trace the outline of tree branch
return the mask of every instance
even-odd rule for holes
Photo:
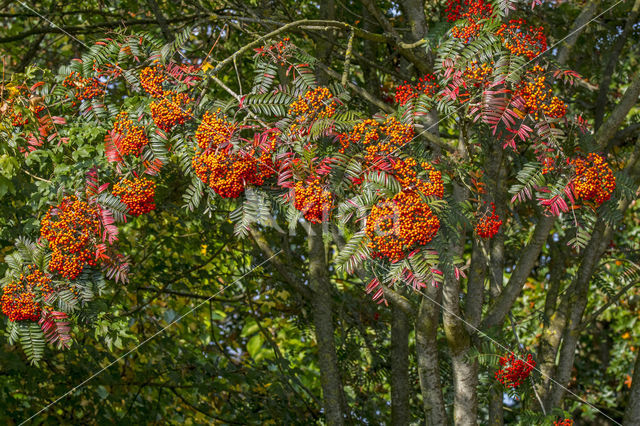
[[[634,74],[631,82],[618,104],[595,134],[595,141],[598,147],[605,147],[609,141],[615,134],[621,124],[622,124],[631,108],[637,105],[638,98],[640,95],[640,70]]]
[[[519,260],[507,284],[500,294],[495,303],[482,322],[481,327],[485,329],[493,327],[502,323],[519,295],[525,282],[538,259],[541,250],[552,228],[556,218],[553,216],[543,216],[537,224],[532,238],[528,245],[523,250]]]
[[[129,26],[155,24],[158,22],[154,19],[138,19],[136,20],[126,20],[108,21],[91,25],[79,26],[66,26],[44,27],[36,28],[11,36],[0,38],[0,44],[18,41],[33,35],[48,34],[56,33],[59,34],[87,34],[101,32],[106,28],[116,28],[124,26]],[[200,18],[206,17],[206,15],[199,14],[173,18],[166,21],[170,23],[186,22],[196,20]]]

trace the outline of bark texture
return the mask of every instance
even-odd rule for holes
[[[318,358],[321,375],[321,383],[323,392],[324,414],[328,425],[344,425],[344,417],[343,408],[344,404],[343,387],[338,366],[334,336],[334,330],[332,308],[332,287],[329,277],[325,254],[325,248],[320,225],[311,225],[308,239],[309,253],[309,279],[314,296],[313,307],[313,316],[318,348]]]
[[[437,344],[437,332],[440,311],[439,306],[435,302],[440,303],[441,296],[439,288],[428,286],[425,291],[427,297],[423,297],[418,312],[415,325],[416,345],[416,352],[423,405],[425,416],[425,421],[428,426],[447,425],[447,420],[443,396],[440,380],[439,359]]]
[[[409,338],[410,324],[407,316],[400,308],[394,308],[392,313],[391,336],[391,403],[392,425],[408,425],[411,419],[409,401],[410,390],[408,369],[409,363]]]

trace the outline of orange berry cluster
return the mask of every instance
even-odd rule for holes
[[[465,44],[467,44],[474,38],[478,36],[484,26],[483,22],[472,19],[469,19],[465,24],[452,27],[451,32],[452,37],[459,39]]]
[[[401,123],[394,116],[388,116],[384,123],[380,123],[372,119],[366,119],[355,125],[351,132],[339,135],[338,139],[342,146],[339,152],[344,153],[347,148],[353,144],[362,144],[365,149],[365,160],[369,162],[373,162],[381,157],[388,156],[398,149],[411,141],[414,135],[414,131],[412,127]]]
[[[116,120],[114,123],[114,131],[122,136],[116,139],[115,142],[120,155],[132,155],[139,156],[143,147],[147,145],[149,141],[142,126],[135,126],[132,120],[129,119],[127,112],[121,112],[116,116]]]
[[[21,112],[17,111],[18,112],[12,112],[11,115],[11,122],[13,126],[17,127],[21,127],[25,126],[29,122],[28,118],[24,117],[23,116]]]
[[[330,191],[323,187],[319,176],[313,176],[305,181],[297,181],[294,186],[294,207],[298,210],[302,212],[306,220],[312,223],[321,223],[324,219],[328,219],[333,205],[333,196]]]
[[[547,50],[547,40],[544,34],[544,28],[540,27],[536,28],[532,26],[526,27],[527,23],[524,19],[515,19],[503,24],[496,32],[504,45],[512,54],[526,57],[531,60]]]
[[[62,83],[64,87],[70,88],[74,90],[74,95],[76,100],[72,101],[72,106],[77,105],[76,101],[89,100],[95,97],[102,96],[104,93],[104,86],[100,81],[95,78],[85,78],[73,70],[65,79]]]
[[[164,67],[159,63],[152,67],[146,67],[141,70],[140,75],[140,81],[142,87],[148,95],[154,98],[161,98],[164,94],[162,84],[165,80],[164,71]]]
[[[493,71],[493,61],[491,64],[487,63],[482,63],[480,64],[476,61],[472,61],[469,65],[464,71],[464,76],[466,81],[474,85],[474,87],[478,87],[487,85],[489,83],[488,78],[492,75]]]
[[[185,123],[191,116],[191,108],[187,106],[194,100],[184,93],[179,93],[164,91],[162,99],[151,102],[150,107],[152,118],[157,127],[165,131],[170,131],[176,125]]]
[[[594,153],[589,153],[586,159],[582,158],[577,158],[571,161],[574,167],[576,176],[573,182],[575,195],[585,200],[594,201],[598,206],[608,200],[609,200],[616,186],[616,181],[612,171],[609,165],[602,156]]]
[[[223,151],[218,152],[212,151],[203,151],[195,155],[192,160],[192,165],[197,176],[223,198],[237,198],[244,192],[246,187],[250,185],[261,185],[263,182],[263,176],[259,172],[257,161],[254,157],[246,153],[230,153]]]
[[[425,196],[434,196],[442,198],[444,194],[444,187],[441,172],[436,170],[432,165],[426,162],[421,163],[421,167],[428,175],[428,180],[420,179],[416,171],[417,161],[413,158],[408,158],[405,160],[398,160],[393,163],[393,172],[396,178],[401,185],[403,191],[415,191],[419,192]]]
[[[479,218],[477,214],[477,223],[475,229],[476,234],[480,237],[485,239],[489,239],[494,237],[498,232],[502,222],[498,215],[495,214],[495,207],[494,203],[490,203],[492,211],[490,216],[485,214],[480,217]]]
[[[69,196],[64,198],[58,206],[52,206],[41,221],[41,236],[49,241],[52,254],[48,269],[58,272],[62,276],[71,280],[75,279],[86,265],[96,266],[95,246],[100,234],[100,223],[98,209],[94,206],[90,205],[74,196]]]
[[[552,157],[546,157],[542,159],[542,163],[543,167],[542,172],[543,175],[551,172],[556,169],[555,168],[555,164],[556,158]]]
[[[439,220],[432,212],[427,203],[423,201],[417,193],[408,191],[401,191],[392,198],[381,201],[373,207],[367,219],[365,231],[369,240],[368,245],[372,250],[372,257],[377,258],[386,258],[393,262],[401,260],[412,250],[419,246],[425,245],[431,241],[438,231],[440,224]]]
[[[153,181],[145,177],[137,177],[132,180],[126,179],[114,185],[113,190],[113,195],[119,198],[128,207],[130,215],[137,216],[147,213],[155,209],[155,205],[154,201],[156,185]]]
[[[486,18],[490,17],[493,11],[493,7],[490,3],[483,0],[448,0],[447,7],[445,10],[448,22],[453,22],[463,18],[469,19],[474,18]]]
[[[307,91],[289,106],[288,115],[295,118],[295,123],[291,126],[294,130],[299,125],[312,122],[318,120],[332,117],[335,113],[338,103],[337,99],[332,95],[328,88],[324,87],[318,87],[318,88]]]
[[[526,361],[518,358],[512,353],[507,357],[500,357],[499,364],[504,367],[495,372],[495,378],[507,388],[513,388],[517,387],[528,378],[531,372],[537,364],[533,359],[531,354],[527,354]]]
[[[231,152],[232,147],[230,140],[237,127],[234,123],[227,121],[227,116],[220,116],[219,109],[215,114],[207,112],[195,133],[198,146],[203,150],[195,154],[192,160],[192,165],[197,176],[223,198],[236,198],[242,194],[248,185],[262,185],[266,179],[275,173],[271,156],[276,144],[275,136],[270,137],[265,146],[253,147],[245,151],[237,152]]]
[[[204,114],[202,120],[195,133],[195,136],[199,147],[204,150],[213,149],[220,147],[224,148],[229,142],[236,128],[235,124],[228,121],[226,116],[220,116],[220,110],[217,110],[215,114],[208,111]]]
[[[39,294],[44,300],[54,292],[51,278],[32,265],[28,269],[28,275],[21,274],[17,282],[13,281],[6,285],[3,289],[3,294],[0,298],[0,303],[2,307],[2,312],[8,317],[10,321],[38,321],[41,315],[42,309],[38,300]]]
[[[566,105],[558,98],[552,95],[552,90],[546,88],[544,70],[541,66],[535,65],[526,75],[522,82],[517,85],[515,94],[523,98],[525,112],[533,114],[535,120],[539,119],[539,112],[542,111],[546,116],[554,118],[562,118],[566,113]]]
[[[430,97],[434,95],[439,87],[437,82],[435,76],[431,74],[427,74],[419,79],[418,83],[415,85],[408,84],[405,80],[404,85],[396,87],[395,100],[399,105],[403,106],[412,99],[417,98],[421,95],[426,95]]]
[[[574,423],[572,419],[562,419],[564,420],[559,420],[554,422],[554,426],[573,426]]]

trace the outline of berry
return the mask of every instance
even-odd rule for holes
[[[130,155],[139,156],[143,147],[147,145],[149,141],[142,126],[135,126],[132,120],[129,119],[127,112],[121,112],[116,117],[113,128],[118,137],[113,138],[120,155]]]
[[[386,258],[393,262],[401,260],[412,250],[419,246],[427,245],[436,234],[440,225],[439,219],[433,214],[427,203],[423,201],[417,193],[406,191],[397,193],[393,198],[381,201],[373,207],[367,219],[365,231],[369,241],[368,245],[372,250],[372,257],[377,258]]]
[[[238,198],[245,190],[247,185],[253,184],[257,184],[258,180],[256,177],[257,163],[256,159],[245,153],[233,153],[209,151],[204,151],[195,155],[192,160],[192,165],[197,176],[223,198]]]
[[[94,206],[90,205],[74,196],[69,196],[64,198],[58,206],[52,206],[41,220],[41,237],[48,240],[52,253],[49,269],[58,273],[65,278],[72,280],[78,276],[86,265],[96,266],[96,244],[100,235],[100,223],[98,209]]]
[[[157,127],[165,131],[171,131],[174,126],[179,124],[183,124],[191,118],[191,108],[187,106],[194,101],[184,93],[178,93],[167,91],[163,93],[162,99],[158,99],[150,103],[150,108],[153,121]]]
[[[321,223],[324,219],[328,219],[333,205],[333,197],[330,191],[323,187],[319,176],[314,176],[304,181],[296,182],[294,186],[294,207],[298,210],[302,212],[306,220],[312,223]]]
[[[417,98],[422,95],[425,95],[431,97],[435,94],[439,86],[436,81],[435,76],[431,74],[427,74],[419,79],[418,83],[414,85],[408,84],[405,80],[404,85],[396,87],[395,100],[399,105],[403,106],[411,100]]]
[[[494,203],[490,203],[492,211],[488,216],[486,212],[482,215],[476,214],[477,222],[475,229],[476,234],[480,237],[485,239],[489,239],[494,237],[498,232],[502,222],[498,215],[495,214],[495,207]]]
[[[530,61],[547,50],[547,40],[544,34],[544,28],[540,27],[536,28],[532,26],[526,27],[527,23],[524,19],[515,19],[503,24],[496,32],[503,44],[512,54],[520,56],[526,56]]]
[[[285,62],[290,58],[296,47],[290,42],[290,38],[287,37],[282,40],[273,43],[269,45],[264,45],[259,48],[255,49],[256,55],[270,60],[270,62],[284,66]]]
[[[480,63],[480,64],[476,61],[472,61],[469,65],[464,71],[464,76],[467,83],[473,84],[474,87],[486,86],[490,83],[488,79],[492,76],[493,70],[493,61],[491,64],[485,63]]]
[[[512,353],[505,357],[500,357],[499,362],[502,368],[495,372],[495,378],[507,388],[513,388],[517,387],[528,378],[536,363],[533,359],[531,354],[527,354],[526,361],[525,361],[517,357]]]
[[[447,7],[444,12],[447,14],[447,22],[453,22],[463,18],[470,19],[489,18],[493,12],[493,8],[491,4],[482,0],[448,0]]]
[[[113,186],[113,195],[119,198],[128,207],[130,215],[137,216],[147,213],[155,209],[154,201],[156,185],[153,181],[144,177],[137,177],[132,180],[125,179]]]
[[[76,100],[71,102],[74,107],[77,101],[90,100],[96,97],[104,95],[104,84],[95,78],[85,78],[73,70],[65,79],[62,84],[65,87],[73,89],[75,98]]]
[[[220,110],[218,109],[214,115],[208,111],[204,114],[202,120],[195,133],[195,136],[199,147],[204,150],[211,149],[216,149],[219,147],[225,147],[231,138],[236,129],[236,125],[234,123],[228,122],[226,116],[220,116]]]
[[[12,112],[11,115],[11,122],[13,126],[17,127],[21,127],[25,126],[29,122],[28,118],[24,117],[23,116],[21,112],[17,111],[18,112]]]
[[[574,189],[576,196],[585,200],[594,202],[599,205],[609,200],[616,186],[616,180],[609,165],[602,156],[594,153],[589,153],[586,159],[582,158],[578,158],[571,161],[571,163],[574,167],[576,176],[573,181]]]
[[[27,274],[20,274],[18,281],[12,281],[3,288],[3,294],[0,298],[0,302],[3,314],[7,315],[10,321],[38,321],[42,313],[42,309],[39,300],[45,300],[53,294],[53,285],[50,277],[32,265],[28,267]]]
[[[164,92],[162,88],[162,84],[165,80],[164,73],[164,67],[159,63],[152,67],[146,67],[140,71],[140,82],[143,89],[153,98],[159,98],[163,96]]]
[[[394,116],[388,116],[383,124],[373,119],[367,119],[355,125],[350,133],[342,134],[337,137],[342,147],[339,152],[344,153],[347,148],[352,145],[361,145],[364,149],[366,162],[370,163],[374,163],[384,157],[387,157],[403,146],[410,142],[413,138],[414,132],[412,127],[401,123]]]
[[[434,196],[440,198],[444,195],[444,189],[441,172],[436,170],[433,166],[425,162],[421,164],[422,170],[428,173],[428,181],[419,178],[416,171],[417,161],[411,157],[405,160],[398,160],[393,163],[393,171],[394,175],[402,187],[402,190],[412,191],[416,191],[425,196]]]
[[[235,125],[226,121],[226,117],[220,117],[207,113],[195,134],[198,144],[203,150],[196,153],[192,159],[192,166],[197,176],[220,196],[224,198],[238,198],[249,185],[262,185],[266,179],[275,174],[274,165],[271,157],[276,145],[276,137],[272,134],[261,144],[257,140],[256,145],[244,150],[232,152],[233,145],[229,141],[235,129]]]
[[[332,117],[335,113],[338,105],[338,101],[331,93],[327,87],[318,87],[299,96],[289,107],[288,114],[294,118],[294,122],[291,126],[291,132],[298,130],[304,134],[308,132],[310,128],[304,129],[302,128],[310,125],[315,121]]]
[[[571,419],[565,418],[567,419],[559,420],[554,422],[554,426],[573,426],[574,423],[572,419]]]
[[[562,118],[566,113],[566,105],[558,98],[552,95],[552,90],[546,88],[545,82],[544,69],[538,65],[536,65],[526,73],[523,79],[516,87],[515,94],[522,98],[524,111],[526,113],[532,114],[535,120],[538,120],[540,110],[547,116],[554,118]]]

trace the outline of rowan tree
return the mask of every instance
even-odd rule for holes
[[[227,407],[219,394],[210,404],[185,402],[177,369],[163,385],[190,409],[221,422],[274,419],[304,423],[320,419],[331,425],[362,421],[406,424],[418,418],[429,424],[501,424],[506,420],[563,425],[592,416],[632,424],[639,406],[637,380],[630,380],[631,398],[625,405],[622,391],[609,403],[604,394],[585,393],[590,351],[579,351],[580,342],[589,342],[589,328],[637,282],[636,250],[621,224],[633,217],[638,186],[637,141],[615,147],[616,130],[630,122],[640,91],[638,71],[606,115],[608,88],[599,87],[598,106],[585,108],[584,91],[594,91],[593,84],[566,64],[577,35],[599,11],[594,3],[577,16],[571,35],[562,46],[543,17],[552,4],[450,0],[429,8],[411,0],[392,5],[362,2],[363,20],[337,19],[331,8],[322,19],[304,19],[264,28],[227,57],[214,51],[196,56],[188,46],[192,28],[178,34],[167,44],[148,33],[124,30],[93,42],[82,55],[54,72],[34,66],[3,84],[3,152],[7,163],[34,179],[36,215],[17,240],[16,251],[5,256],[2,303],[9,342],[19,342],[31,363],[47,361],[46,342],[64,350],[91,330],[117,348],[139,331],[141,343],[148,340],[144,315],[129,325],[118,323],[155,301],[126,300],[132,308],[104,303],[104,296],[131,292],[139,264],[177,236],[171,232],[148,253],[135,244],[154,228],[180,226],[197,236],[209,226],[229,232],[216,257],[230,244],[242,274],[207,283],[209,297],[172,288],[171,269],[163,268],[165,284],[135,289],[189,297],[209,302],[210,344],[219,349],[214,366],[192,363],[214,381],[231,380],[246,361],[229,349],[243,346],[253,365],[248,381],[256,399]],[[212,322],[227,313],[213,310],[210,302],[235,284],[267,268],[272,276],[235,294],[245,307],[224,321],[223,329],[245,339],[226,348],[218,343]],[[267,387],[258,384],[266,364],[278,372],[277,387],[266,408],[251,414]],[[367,63],[367,54],[381,46],[394,50],[393,64],[380,76]],[[169,327],[190,313],[163,313],[160,304],[148,313],[152,323]],[[301,333],[286,325],[289,305],[294,317],[313,325]],[[637,16],[637,1],[624,26],[619,54]],[[407,21],[411,30],[401,34],[391,23],[395,13]],[[299,338],[305,345],[282,352],[277,342]],[[107,416],[127,416],[137,399],[137,394],[126,411],[115,410]],[[621,314],[607,326],[626,329]],[[296,409],[279,415],[279,407],[293,404]],[[390,395],[391,411],[381,409],[386,395]],[[504,414],[503,397],[516,409]],[[183,279],[208,264],[185,270]],[[383,315],[391,330],[375,323]],[[201,255],[205,258],[210,242],[205,238]],[[308,36],[315,38],[315,50],[308,49]],[[228,35],[229,27],[207,29]],[[613,363],[631,363],[624,355]],[[169,29],[155,14],[164,33]]]

